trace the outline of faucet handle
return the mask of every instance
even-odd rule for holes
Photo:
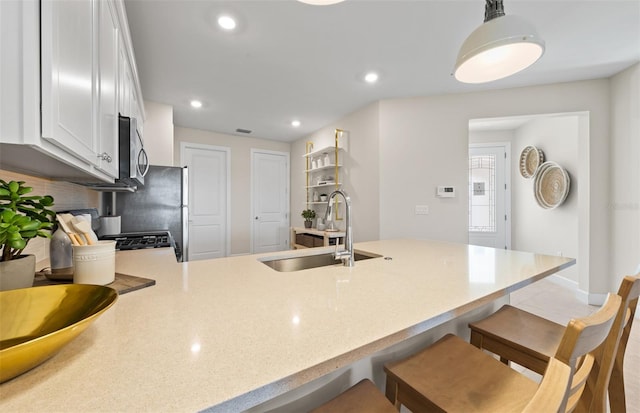
[[[344,250],[339,250],[340,243],[339,245],[339,243],[336,239],[336,247],[334,253],[334,257],[336,260],[339,259],[343,259],[347,258],[351,256],[351,252],[345,248]]]

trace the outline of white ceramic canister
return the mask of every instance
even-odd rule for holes
[[[100,227],[98,231],[100,236],[107,235],[116,235],[121,233],[121,216],[101,216],[100,219]]]
[[[75,284],[82,284],[105,285],[112,283],[115,279],[115,241],[99,241],[94,245],[73,245],[73,252],[74,274],[73,278]]]

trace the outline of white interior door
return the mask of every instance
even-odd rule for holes
[[[182,143],[181,148],[181,163],[189,168],[189,242],[188,257],[189,261],[203,259],[224,257],[229,255],[230,249],[229,218],[229,186],[230,149],[226,148],[213,146]]]
[[[508,143],[501,144],[475,144],[469,146],[469,244],[506,249],[510,249],[510,201],[509,158],[510,152]]]
[[[256,253],[278,251],[288,249],[290,233],[289,228],[289,153],[266,151],[251,149],[252,161],[252,252]]]

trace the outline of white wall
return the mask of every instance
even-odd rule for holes
[[[309,141],[313,142],[315,148],[320,148],[334,144],[335,129],[341,129],[345,131],[342,138],[345,150],[344,157],[345,166],[342,170],[343,189],[349,194],[352,202],[352,224],[355,242],[359,242],[379,239],[379,149],[378,144],[379,128],[378,124],[379,114],[379,103],[374,103],[337,121],[314,133],[309,137],[293,142],[291,148],[291,213],[293,226],[303,226],[303,220],[299,213],[306,208],[305,175],[305,165],[303,156],[305,152],[305,143]],[[315,208],[323,217],[325,210],[324,206],[319,206]],[[344,228],[344,222],[338,222],[339,227]]]
[[[511,142],[515,137],[515,130],[489,130],[477,131],[469,130],[469,143],[492,143]],[[516,151],[512,148],[512,159],[517,159],[513,157],[513,155]]]
[[[544,152],[546,161],[553,161],[566,169],[570,176],[571,182],[569,195],[562,205],[551,210],[541,208],[535,200],[533,186],[535,180],[523,178],[520,174],[517,160],[511,168],[515,173],[512,180],[512,245],[513,249],[552,255],[561,255],[571,257],[578,257],[579,253],[578,230],[578,193],[580,189],[578,165],[579,116],[536,117],[522,127],[516,130],[513,145],[518,156],[526,146],[533,145]],[[577,262],[574,266],[562,271],[561,275],[577,283],[581,263]]]
[[[435,185],[446,184],[462,188],[467,185],[468,127],[469,119],[570,112],[589,112],[589,139],[579,143],[579,164],[577,180],[586,188],[578,194],[580,251],[577,258],[581,263],[578,288],[594,293],[603,293],[609,291],[609,282],[600,275],[609,272],[608,218],[607,199],[609,180],[609,80],[595,80],[461,94],[381,101],[380,106],[380,178],[380,233],[383,238],[406,236],[467,242],[467,211],[468,193],[458,190],[458,197],[449,201],[435,198]],[[415,216],[412,211],[418,202],[430,205],[431,214],[427,216]]]
[[[252,221],[250,213],[251,209],[251,149],[262,149],[290,153],[291,145],[285,142],[280,142],[256,138],[245,137],[187,128],[175,127],[174,136],[174,165],[180,165],[180,142],[185,142],[227,147],[231,148],[231,198],[230,202],[231,242],[231,255],[250,253],[251,231],[251,225]]]
[[[611,78],[611,155],[612,175],[608,206],[611,214],[611,265],[610,269],[611,277],[610,289],[616,291],[623,276],[633,274],[638,268],[640,263],[640,78],[640,63]]]
[[[174,156],[174,137],[173,110],[172,106],[149,101],[144,101],[146,117],[144,124],[144,141],[150,164],[154,165],[173,166]]]
[[[468,183],[468,118],[464,119],[458,114],[455,106],[448,106],[447,101],[455,96],[442,98],[432,97],[381,101],[381,132],[380,136],[381,182],[380,200],[381,206],[381,239],[402,237],[429,238],[466,243],[468,239],[468,195],[466,190]],[[453,198],[435,198],[435,188],[439,185],[456,186],[457,197]],[[415,205],[429,205],[429,215],[415,215]]]

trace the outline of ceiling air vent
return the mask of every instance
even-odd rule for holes
[[[240,133],[249,134],[253,131],[247,129],[238,128],[237,127],[236,132]]]

